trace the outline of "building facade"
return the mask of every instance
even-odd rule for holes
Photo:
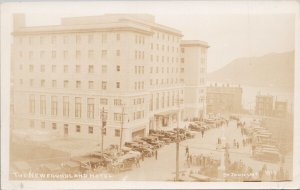
[[[165,26],[156,23],[154,17],[150,15],[111,14],[100,16],[68,18],[63,18],[60,25],[50,26],[26,27],[24,14],[16,14],[14,19],[13,46],[12,50],[13,80],[14,115],[13,122],[16,127],[27,127],[58,131],[63,137],[98,138],[101,134],[102,121],[105,120],[105,135],[114,138],[120,138],[121,133],[125,142],[140,136],[148,135],[149,129],[158,129],[164,127],[173,127],[180,123],[183,119],[198,116],[205,113],[205,102],[206,54],[208,46],[206,42],[182,40],[183,35],[178,30]]]
[[[242,95],[243,89],[239,86],[230,86],[227,84],[219,85],[216,83],[214,84],[215,85],[211,84],[207,87],[207,113],[211,114],[226,113],[237,113],[241,112],[242,108]]]
[[[273,96],[269,95],[257,95],[256,98],[255,112],[257,115],[264,116],[272,116],[273,114]]]

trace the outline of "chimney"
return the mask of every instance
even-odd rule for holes
[[[26,26],[25,18],[25,14],[17,13],[19,14],[14,14],[13,17],[13,27],[14,31],[18,30],[18,29]]]

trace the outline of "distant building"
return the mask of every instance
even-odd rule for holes
[[[287,116],[288,109],[288,105],[286,101],[275,101],[274,107],[273,114],[275,117],[279,117],[282,118]]]
[[[242,107],[242,88],[239,86],[235,87],[228,84],[219,86],[216,84],[212,85],[211,83],[211,85],[207,87],[207,113],[209,114],[226,113],[238,113],[241,111]]]
[[[257,95],[256,97],[256,101],[255,112],[257,115],[264,116],[272,116],[273,114],[273,96],[269,95]]]

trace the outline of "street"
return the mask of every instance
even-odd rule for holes
[[[169,144],[171,145],[166,145],[162,148],[158,150],[158,158],[156,161],[155,157],[147,158],[143,161],[140,162],[141,167],[135,167],[131,170],[123,172],[113,176],[110,180],[136,180],[157,181],[174,180],[175,175],[176,161],[176,143]],[[219,160],[221,157],[221,153],[216,150],[217,139],[222,136],[223,128],[214,128],[205,132],[203,139],[200,132],[196,134],[195,138],[186,140],[180,143],[180,158],[179,171],[186,171],[188,168],[186,164],[185,151],[186,146],[188,146],[190,154],[203,154],[216,156]],[[242,160],[246,165],[252,167],[254,171],[260,170],[265,163],[267,166],[268,170],[278,170],[279,165],[275,164],[267,163],[255,160],[251,158],[250,149],[251,149],[250,145],[243,147],[242,142],[242,136],[239,129],[236,126],[236,121],[232,121],[228,123],[228,127],[224,126],[224,134],[226,138],[226,142],[228,142],[231,146],[234,138],[240,143],[239,149],[229,148],[230,159],[234,161],[238,161]]]

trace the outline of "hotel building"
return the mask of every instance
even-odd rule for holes
[[[208,46],[206,42],[189,40],[182,40],[183,34],[175,29],[156,23],[154,17],[150,15],[109,14],[100,16],[62,18],[60,25],[27,27],[25,23],[25,16],[17,13],[14,17],[14,26],[12,51],[13,93],[14,127],[21,127],[39,128],[43,130],[55,130],[63,137],[86,138],[100,138],[103,118],[106,122],[104,133],[106,137],[119,138],[123,129],[123,142],[129,141],[138,136],[144,136],[148,134],[150,129],[156,129],[176,127],[178,123],[182,127],[181,123],[185,118],[199,117],[205,114],[206,56]]]

